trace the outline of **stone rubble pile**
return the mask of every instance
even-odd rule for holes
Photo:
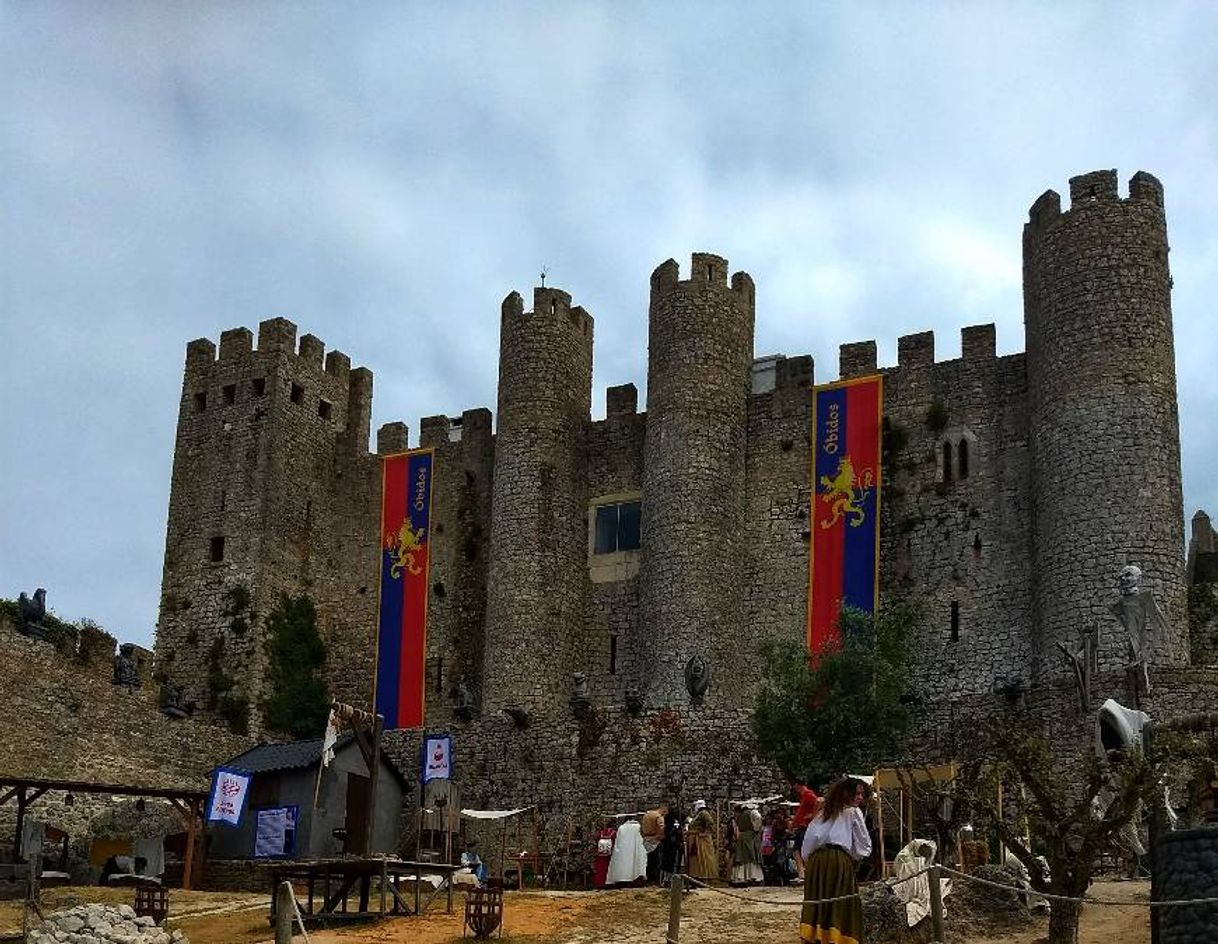
[[[109,906],[90,904],[76,907],[47,916],[41,928],[32,932],[29,937],[30,944],[190,944],[180,930],[168,931],[157,926],[150,916],[138,917],[130,905]]]

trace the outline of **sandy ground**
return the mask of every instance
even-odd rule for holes
[[[656,944],[664,939],[669,907],[668,894],[653,888],[606,892],[508,893],[503,938],[494,938],[510,944]],[[743,900],[703,890],[689,894],[682,905],[681,944],[796,942],[798,908],[783,903],[799,896],[794,889],[751,889]],[[194,944],[253,944],[271,940],[264,895],[190,892],[171,891],[171,927],[180,927]],[[458,895],[455,915],[445,915],[441,898],[424,917],[398,918],[360,926],[311,932],[310,944],[454,944],[462,939],[461,899]],[[1091,892],[1093,896],[1130,902],[1133,907],[1087,906],[1082,917],[1080,944],[1149,944],[1147,910],[1148,884],[1144,882],[1097,882]],[[1044,939],[1048,922],[1041,917],[1017,929],[996,930],[984,916],[954,908],[948,896],[948,944],[1033,944]],[[43,906],[51,911],[85,902],[129,903],[132,891],[82,887],[50,890],[44,894]],[[0,931],[20,929],[19,903],[4,902],[0,904]],[[916,931],[908,937],[911,944],[928,938]]]

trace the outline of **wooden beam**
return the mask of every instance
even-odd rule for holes
[[[11,799],[17,795],[18,787],[14,787],[0,797],[0,805],[4,805]]]
[[[191,799],[187,827],[187,834],[183,873],[183,889],[189,891],[192,887],[192,872],[196,834],[196,823],[198,812],[199,800]]]

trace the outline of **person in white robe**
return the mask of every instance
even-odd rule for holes
[[[641,826],[637,820],[628,820],[619,828],[609,864],[606,880],[607,885],[631,883],[646,876],[647,857],[641,834]]]

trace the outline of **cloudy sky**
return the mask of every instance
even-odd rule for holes
[[[150,643],[156,617],[174,432],[185,342],[282,314],[376,373],[375,423],[420,416],[494,404],[499,302],[514,287],[527,296],[542,267],[596,317],[595,415],[604,415],[604,385],[645,380],[647,276],[661,260],[710,249],[752,274],[758,286],[757,352],[813,353],[819,380],[834,379],[838,343],[876,337],[882,363],[894,363],[897,335],[934,327],[940,358],[958,355],[960,325],[996,321],[1000,353],[1023,349],[1019,237],[1029,204],[1048,187],[1064,192],[1068,176],[1099,168],[1153,171],[1167,187],[1187,510],[1218,507],[1218,362],[1210,301],[1218,296],[1218,6],[1105,4],[610,4],[0,2],[0,26],[0,597],[45,585],[60,617],[93,617],[122,638]]]

